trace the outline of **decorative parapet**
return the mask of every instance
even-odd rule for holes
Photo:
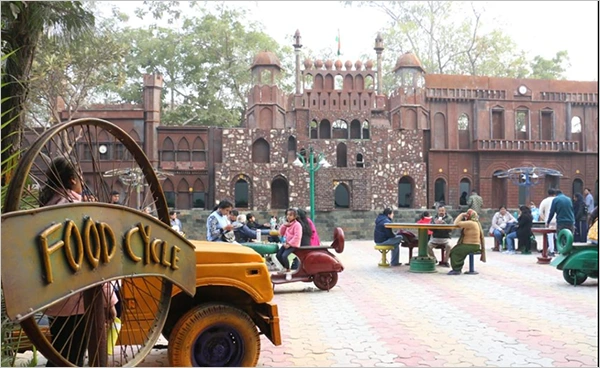
[[[477,140],[477,149],[480,151],[538,151],[547,152],[576,152],[580,150],[578,141],[539,141],[515,140],[493,139],[485,139],[483,140]]]

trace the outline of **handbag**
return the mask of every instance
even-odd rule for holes
[[[113,355],[116,344],[122,325],[122,321],[117,317],[115,317],[107,330],[107,351],[109,355]]]

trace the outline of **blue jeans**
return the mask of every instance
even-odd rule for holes
[[[400,264],[399,259],[399,244],[404,238],[404,237],[400,235],[396,235],[394,238],[390,238],[385,241],[381,243],[376,243],[379,245],[394,245],[394,248],[391,253],[391,260],[390,264],[393,266],[396,266]]]
[[[516,232],[512,232],[507,235],[506,236],[506,244],[507,250],[512,251],[516,250],[515,249],[514,244],[514,239],[517,238],[517,232],[515,231]]]
[[[281,264],[284,268],[286,270],[290,270],[290,266],[289,262],[288,257],[291,253],[295,252],[296,248],[294,247],[285,248],[284,246],[280,246],[280,247],[276,255],[276,257]]]
[[[500,246],[501,249],[502,243],[502,238],[506,235],[500,231],[501,230],[495,229],[493,233],[493,235],[497,242]]]

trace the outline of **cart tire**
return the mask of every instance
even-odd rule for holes
[[[574,240],[573,235],[571,231],[567,229],[563,229],[561,230],[560,230],[557,236],[556,244],[558,252],[563,255],[569,253],[572,249],[572,245]]]
[[[331,272],[329,273],[320,273],[314,276],[313,283],[314,281],[315,286],[321,290],[327,291],[333,288],[337,284],[338,278],[338,272]]]
[[[256,366],[260,353],[261,345],[258,330],[251,318],[243,311],[232,306],[217,304],[210,304],[196,307],[184,315],[176,324],[171,334],[169,342],[168,355],[170,366],[187,366],[243,367]]]
[[[581,271],[572,269],[564,269],[563,272],[563,276],[566,282],[567,282],[572,285],[577,286],[575,285],[580,285],[585,282],[587,278],[587,274]]]
[[[83,188],[91,191],[100,202],[108,202],[112,190],[120,189],[124,196],[121,200],[122,205],[139,208],[151,206],[155,209],[158,219],[166,224],[170,224],[167,205],[162,188],[155,171],[140,146],[123,129],[103,119],[84,118],[56,125],[42,133],[30,147],[26,147],[7,189],[6,200],[2,207],[4,213],[39,207],[42,203],[39,190],[47,180],[46,174],[52,167],[51,162],[57,157],[64,157],[76,168],[80,169]],[[113,366],[136,366],[148,354],[159,337],[166,318],[171,298],[172,283],[160,277],[132,277],[128,276],[109,281],[119,288],[122,304],[121,331],[112,355],[108,355],[107,349],[101,350],[95,342],[90,340],[87,346],[89,359],[96,364],[107,364]],[[42,312],[20,322],[22,329],[41,354],[58,366],[74,366],[67,358],[67,354],[82,346],[82,340],[75,336],[75,329],[63,328],[57,334],[66,341],[62,352],[56,350],[48,331],[60,324]],[[98,151],[101,144],[119,145],[119,160],[105,160]],[[82,336],[90,336],[90,326],[77,323],[81,330]],[[80,293],[95,298],[100,294],[91,287]],[[145,305],[145,313],[138,308],[127,306],[136,300]],[[62,326],[75,323],[78,317],[70,316],[64,321],[59,321]],[[136,186],[127,183],[126,172],[136,177]],[[144,197],[135,190],[141,185],[146,188]],[[106,181],[108,171],[114,174]],[[87,311],[82,316],[91,315]]]

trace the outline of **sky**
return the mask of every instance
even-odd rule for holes
[[[598,1],[496,1],[485,3],[487,22],[498,26],[515,41],[519,48],[524,50],[531,59],[538,54],[547,59],[553,58],[558,51],[567,50],[571,65],[567,70],[566,75],[568,80],[587,81],[598,81]],[[341,59],[355,61],[367,53],[374,60],[376,56],[373,48],[376,34],[388,24],[389,17],[379,10],[367,7],[345,6],[339,1],[227,1],[228,4],[248,9],[250,18],[264,24],[264,31],[280,43],[291,45],[293,33],[298,29],[301,34],[304,47],[316,51],[328,48],[337,51],[336,37],[339,29],[341,41]],[[123,11],[131,15],[131,25],[139,26],[143,23],[133,16],[134,8],[144,4],[140,1],[110,2],[116,5]]]

